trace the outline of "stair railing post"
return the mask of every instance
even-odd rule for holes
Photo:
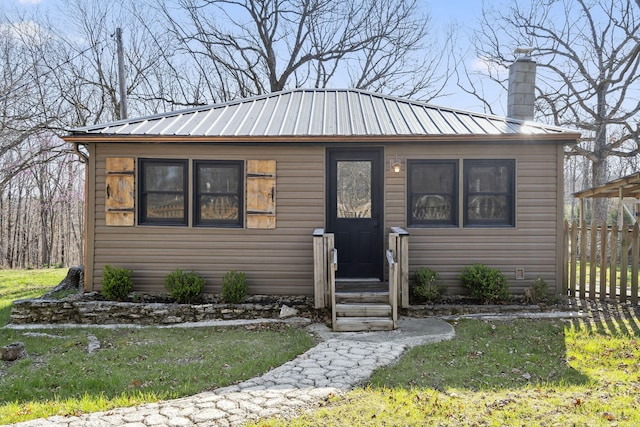
[[[398,279],[399,275],[397,262],[394,259],[394,254],[392,250],[388,249],[386,253],[387,257],[389,272],[389,303],[391,306],[393,329],[396,329],[397,325],[398,312],[397,308],[398,304],[397,305],[398,300],[397,296],[398,286]]]
[[[337,268],[337,263],[334,267],[333,263],[334,259],[333,258],[335,255],[337,258],[337,253],[334,254],[335,247],[334,240],[334,234],[330,233],[325,233],[324,236],[325,264],[325,290],[324,288],[326,305],[330,306],[333,297],[335,293],[335,271]],[[331,286],[331,281],[333,278],[333,289]]]
[[[332,322],[332,328],[335,329],[337,320],[336,305],[335,277],[335,272],[337,269],[338,263],[337,256],[338,258],[337,249],[333,248],[331,250],[331,255],[329,263],[329,283],[331,298]]]
[[[399,303],[402,308],[409,308],[409,251],[408,242],[409,234],[403,227],[391,227],[391,231],[389,239],[389,249],[393,250],[396,258],[396,262],[398,265],[398,289]]]
[[[324,229],[319,228],[314,230],[313,237],[314,274],[314,299],[315,309],[326,308],[328,303],[327,296],[327,267],[326,256],[327,252],[325,246]]]

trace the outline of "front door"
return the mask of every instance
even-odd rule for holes
[[[383,265],[383,232],[382,203],[383,153],[382,149],[329,149],[327,157],[327,232],[334,233],[335,239],[335,246],[338,252],[338,268],[336,278],[382,279]]]

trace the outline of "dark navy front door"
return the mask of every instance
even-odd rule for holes
[[[327,232],[335,234],[335,245],[338,252],[338,268],[336,278],[382,279],[383,241],[382,195],[383,157],[382,149],[341,149],[328,149],[327,160]]]

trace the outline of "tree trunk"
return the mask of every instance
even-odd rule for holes
[[[591,221],[592,224],[601,224],[607,221],[608,202],[608,198],[597,197],[599,198],[593,198],[592,206]],[[607,181],[607,163],[606,159],[599,159],[592,163],[592,182],[594,187],[603,184]]]
[[[592,185],[595,187],[606,183],[608,179],[607,160],[607,121],[606,117],[607,113],[606,97],[608,86],[607,82],[603,82],[598,89],[597,94],[597,115],[596,130],[593,153],[595,158],[592,163]],[[605,223],[607,219],[608,199],[604,198],[595,198],[593,203],[592,212],[592,224],[601,224]]]

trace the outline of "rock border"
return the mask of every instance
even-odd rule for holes
[[[167,302],[165,295],[135,295],[135,301],[120,302],[104,300],[99,293],[93,292],[82,294],[70,295],[62,299],[55,299],[46,296],[41,298],[14,301],[9,322],[15,325],[42,324],[69,324],[92,325],[112,324],[155,325],[170,325],[221,320],[275,319],[292,316],[304,317],[316,322],[330,322],[330,309],[315,309],[312,296],[280,296],[258,295],[249,296],[243,304],[231,304],[221,303],[218,295],[208,295],[203,298],[203,302],[192,304],[182,304]],[[418,318],[425,317],[443,317],[469,314],[488,313],[509,313],[526,312],[539,313],[559,311],[575,311],[578,307],[568,300],[557,304],[547,304],[476,305],[468,301],[452,301],[448,303],[432,305],[414,305],[399,310],[401,315]]]
[[[9,322],[14,325],[33,324],[66,324],[70,323],[90,325],[107,324],[166,325],[214,320],[229,320],[267,318],[281,318],[282,307],[286,306],[296,310],[296,315],[321,321],[327,318],[327,310],[318,310],[313,307],[313,297],[305,296],[252,296],[243,304],[206,303],[192,304],[183,304],[160,302],[121,302],[92,299],[86,294],[78,296],[72,296],[58,300],[41,298],[14,301]]]

